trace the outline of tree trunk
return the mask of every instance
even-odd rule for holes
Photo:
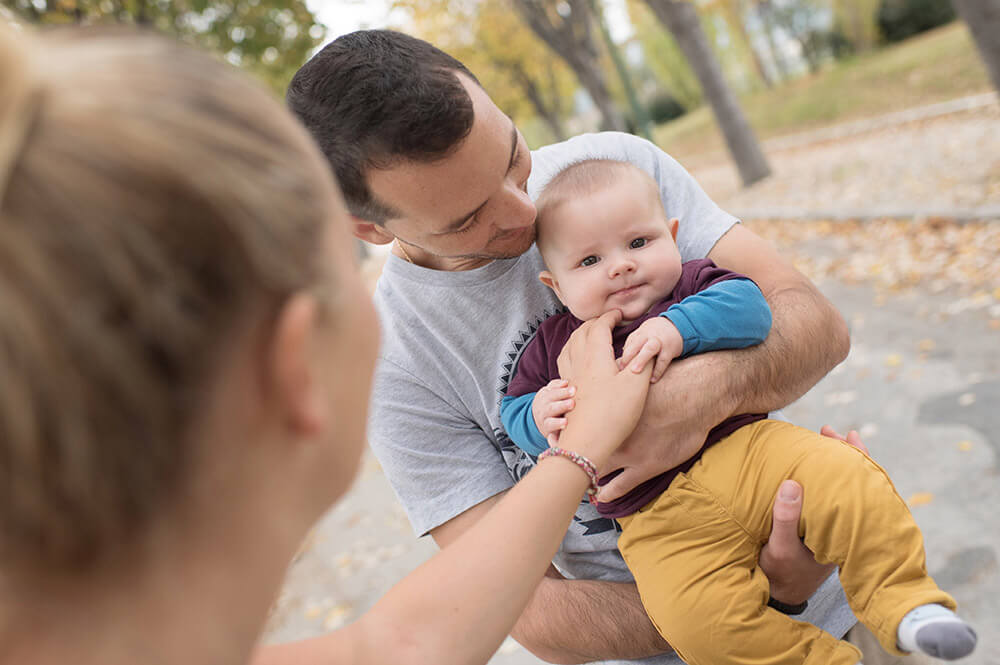
[[[739,0],[726,0],[723,4],[723,9],[727,22],[733,30],[740,35],[752,58],[756,70],[761,80],[767,88],[772,88],[774,84],[771,76],[767,70],[749,32],[747,31],[739,4]]]
[[[597,4],[597,0],[589,0],[591,10],[620,79],[632,114],[632,118],[637,130],[637,134],[648,140],[653,140],[652,124],[645,107],[639,100],[631,79],[631,75],[617,45],[613,40],[605,22],[601,7]]]
[[[626,125],[623,117],[613,103],[599,59],[599,52],[591,31],[592,16],[587,5],[587,0],[570,0],[564,4],[570,10],[558,19],[552,18],[556,3],[545,0],[513,0],[514,5],[530,29],[568,64],[601,113],[603,130],[626,131]]]
[[[724,78],[719,64],[702,28],[699,17],[692,3],[686,0],[646,0],[658,19],[670,30],[700,82],[705,96],[711,106],[739,172],[744,185],[748,186],[770,175],[771,170],[751,128],[740,108],[737,100]]]
[[[789,71],[783,55],[775,41],[774,36],[774,28],[773,7],[769,0],[759,0],[757,7],[758,14],[764,27],[764,31],[772,59],[779,74],[779,79],[783,80],[788,78]]]
[[[953,0],[953,4],[958,14],[966,23],[975,41],[982,59],[989,73],[995,88],[1000,92],[1000,0]]]

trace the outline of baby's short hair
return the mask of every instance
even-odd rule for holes
[[[539,245],[543,243],[545,219],[564,203],[577,197],[599,191],[618,183],[629,177],[636,178],[647,187],[650,197],[656,199],[656,205],[662,210],[659,187],[655,180],[644,170],[629,162],[605,158],[592,158],[571,163],[553,177],[544,187],[536,203],[537,211]]]

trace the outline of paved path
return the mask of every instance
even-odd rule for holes
[[[944,220],[896,224],[751,222],[751,227],[783,248],[841,310],[852,327],[852,350],[848,359],[785,413],[795,422],[815,429],[824,423],[861,430],[875,458],[887,468],[925,533],[929,571],[959,600],[964,614],[980,632],[981,649],[963,664],[1000,665],[1000,339],[1000,223],[955,225]],[[780,209],[818,213],[807,217],[850,217],[849,210],[869,205],[939,207],[947,214],[1000,202],[1000,108],[990,106],[889,129],[883,128],[804,148],[790,148],[771,155],[778,175],[750,191],[739,190],[724,166],[700,166],[692,170],[722,205],[746,217],[781,217]],[[313,635],[348,623],[436,549],[430,541],[415,539],[376,462],[369,458],[354,489],[319,525],[294,565],[270,623],[268,640],[281,641]],[[491,662],[495,665],[527,665],[541,662],[509,640]],[[767,201],[769,214],[747,215]]]
[[[685,165],[711,197],[727,210],[744,219],[810,219],[940,217],[971,219],[1000,219],[1000,105],[995,94],[972,98],[977,103],[954,104],[955,110],[945,115],[908,113],[892,114],[893,124],[877,119],[840,126],[787,139],[777,139],[764,145],[774,175],[747,189],[741,186],[734,165],[722,154],[710,160],[692,160]]]

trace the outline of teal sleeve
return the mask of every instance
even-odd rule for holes
[[[532,392],[517,397],[513,397],[508,395],[503,397],[500,408],[501,421],[508,435],[517,446],[529,454],[536,456],[548,448],[548,443],[537,428],[532,412],[532,404],[536,393]]]
[[[717,283],[674,304],[660,315],[668,318],[676,326],[684,341],[682,357],[714,350],[743,348],[759,344],[768,336],[772,322],[770,309],[761,291],[753,281],[748,279],[731,279]]]

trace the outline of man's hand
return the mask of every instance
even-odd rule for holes
[[[834,570],[835,565],[821,565],[816,562],[812,553],[799,538],[798,529],[802,506],[802,488],[796,481],[786,480],[780,485],[773,509],[773,524],[769,540],[760,553],[759,565],[770,581],[770,597],[786,605],[799,605],[807,600]],[[821,435],[844,441],[868,454],[867,448],[863,445],[857,432],[852,430],[845,438],[829,426],[824,426],[820,431]]]

